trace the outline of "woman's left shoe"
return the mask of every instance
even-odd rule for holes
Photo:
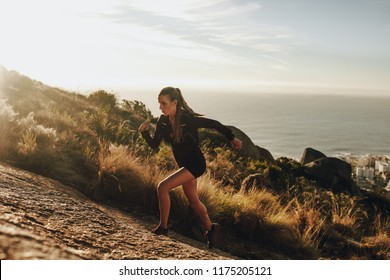
[[[217,223],[213,223],[210,231],[206,231],[205,235],[204,235],[206,239],[209,250],[210,249],[214,248],[217,244],[218,245],[220,237],[219,238],[220,230],[220,225]]]
[[[167,237],[168,233],[168,228],[164,228],[160,226],[157,226],[157,227],[151,230],[151,232],[157,235],[166,235]]]

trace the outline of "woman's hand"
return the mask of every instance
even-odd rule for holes
[[[234,148],[238,150],[241,150],[242,146],[242,141],[239,139],[238,138],[234,138],[231,142]]]
[[[138,130],[140,133],[141,133],[148,130],[149,128],[149,123],[150,122],[146,121],[145,122],[141,124]]]

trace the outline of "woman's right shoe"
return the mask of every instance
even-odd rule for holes
[[[151,232],[157,235],[168,235],[168,228],[166,228],[166,229],[160,226],[157,226],[157,227],[151,230]]]
[[[210,231],[206,231],[205,236],[205,237],[207,241],[208,248],[211,249],[218,245],[219,240],[220,226],[218,223],[213,223]]]

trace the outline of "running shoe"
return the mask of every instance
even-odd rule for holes
[[[151,232],[157,235],[168,235],[168,228],[165,228],[167,229],[160,227],[162,226],[157,226],[157,227],[151,230]]]
[[[206,231],[205,236],[205,237],[207,241],[208,248],[211,249],[218,245],[219,240],[220,226],[218,223],[213,223],[210,231]]]

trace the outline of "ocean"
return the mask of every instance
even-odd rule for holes
[[[249,136],[255,144],[270,151],[275,158],[284,156],[300,160],[305,148],[311,147],[320,151],[329,156],[341,156],[352,155],[361,156],[370,154],[375,155],[390,155],[390,98],[382,97],[365,97],[312,95],[252,94],[208,94],[204,93],[190,94],[183,93],[184,97],[191,108],[196,112],[204,114],[206,117],[215,119],[226,125],[231,125],[237,127]],[[151,110],[153,115],[158,117],[161,113],[157,99],[158,93],[137,95],[133,93],[120,94],[121,98],[140,100]]]

